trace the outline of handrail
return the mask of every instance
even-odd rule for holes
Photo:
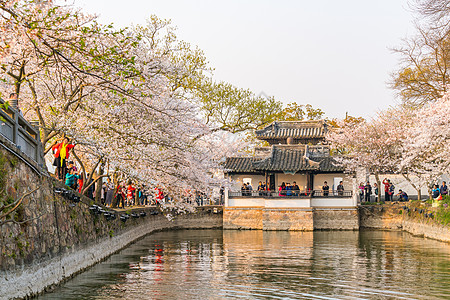
[[[10,106],[6,109],[0,109],[0,117],[4,118],[0,122],[0,134],[18,148],[22,153],[30,158],[43,168],[43,151],[40,139],[39,129],[34,126],[30,123],[16,110]],[[0,98],[0,104],[5,104],[4,100]]]

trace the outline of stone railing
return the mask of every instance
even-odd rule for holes
[[[9,106],[8,109],[0,109],[0,135],[3,137],[15,146],[20,154],[25,155],[39,166],[43,168],[43,151],[41,141],[40,143],[39,129],[24,118],[19,112],[19,111]],[[2,99],[0,99],[0,104],[4,104],[6,102]]]

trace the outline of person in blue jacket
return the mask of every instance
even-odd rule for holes
[[[398,195],[399,199],[399,201],[405,202],[408,201],[409,198],[406,192],[405,192],[400,189],[399,190],[399,191],[397,195]]]
[[[69,173],[66,174],[65,183],[65,185],[69,186],[71,188],[76,189],[77,178],[78,180],[80,177],[79,175],[75,174],[75,173],[74,169],[70,169]]]

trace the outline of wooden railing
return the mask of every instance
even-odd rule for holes
[[[9,106],[8,109],[0,109],[0,134],[16,146],[20,151],[42,167],[43,163],[43,155],[38,128],[29,122],[16,110]],[[4,104],[6,102],[2,99],[0,99],[0,104]]]

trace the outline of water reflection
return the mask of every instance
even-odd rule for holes
[[[84,273],[79,275],[54,291],[38,299],[211,299],[236,298],[279,299],[427,299],[450,298],[450,248],[448,244],[416,237],[402,232],[373,231],[273,232],[253,231],[188,230],[156,233],[142,240]]]

